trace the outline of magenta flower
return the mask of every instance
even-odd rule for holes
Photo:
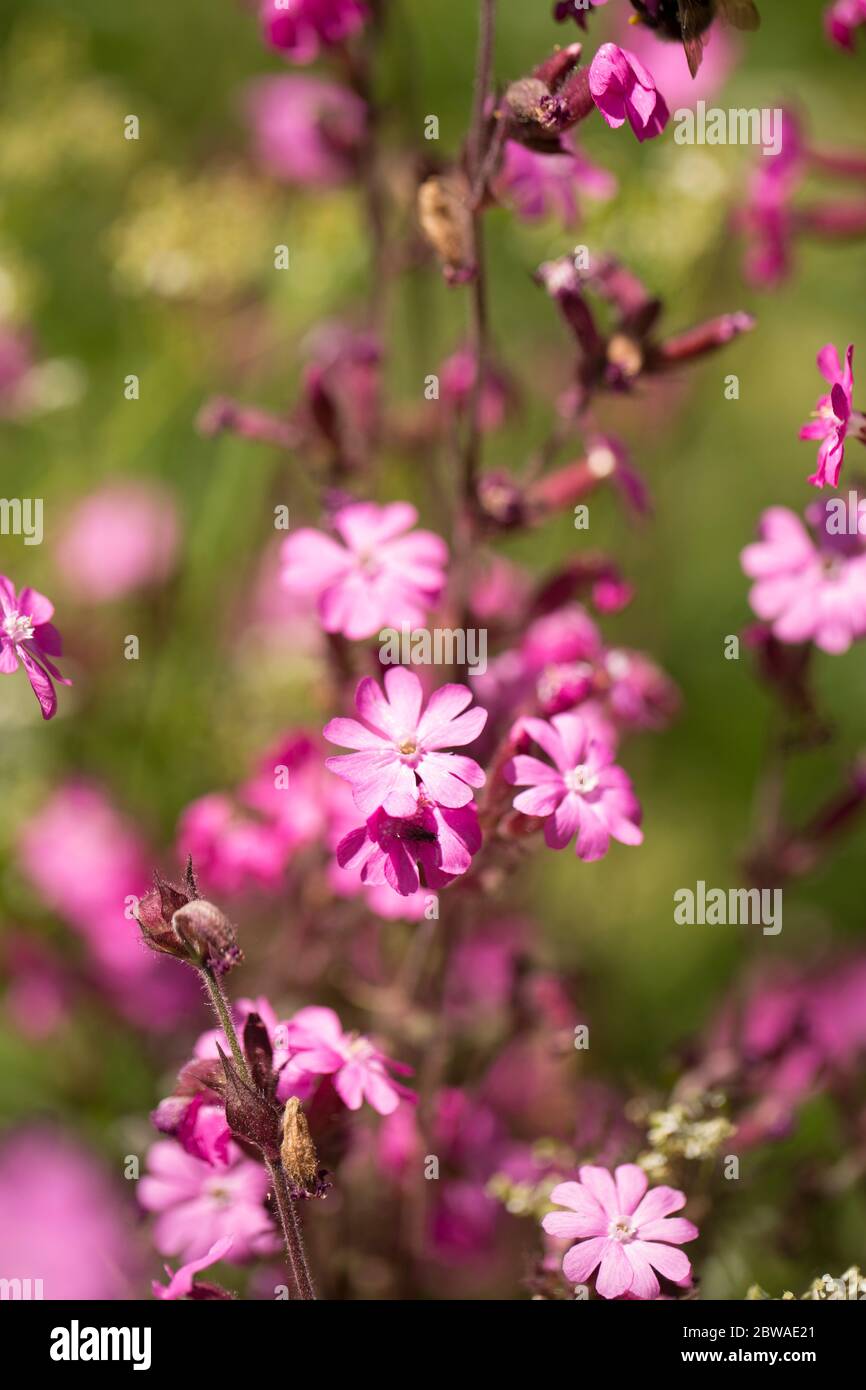
[[[828,343],[819,352],[817,362],[820,372],[831,387],[830,393],[819,398],[813,421],[801,429],[800,438],[804,440],[820,440],[816,472],[808,479],[815,487],[822,487],[826,484],[837,488],[844,455],[846,435],[854,428],[864,429],[866,422],[861,414],[853,411],[853,345],[848,346],[844,368],[834,345]]]
[[[430,801],[451,809],[467,805],[473,798],[473,789],[483,786],[486,778],[480,766],[469,757],[440,751],[450,745],[469,745],[479,736],[487,720],[487,711],[478,706],[466,711],[473,697],[468,687],[452,683],[435,690],[422,714],[423,690],[416,672],[393,666],[384,674],[385,695],[371,676],[361,680],[354,701],[363,722],[342,718],[331,720],[323,732],[327,741],[355,749],[355,753],[326,759],[326,766],[351,784],[355,802],[362,814],[369,817],[379,808],[394,817],[412,816],[417,808],[421,789]]]
[[[53,679],[66,686],[72,683],[63,677],[50,658],[62,654],[62,639],[51,621],[55,609],[47,598],[28,586],[17,595],[13,583],[6,577],[0,574],[0,674],[12,674],[22,664],[39,703],[44,720],[52,719],[57,710],[57,700]]]
[[[232,1236],[225,1236],[216,1241],[204,1255],[183,1265],[174,1274],[168,1265],[164,1266],[170,1282],[166,1285],[152,1280],[153,1297],[163,1300],[180,1300],[190,1296],[193,1292],[194,1282],[194,1275],[222,1260],[234,1244]]]
[[[266,40],[274,48],[286,54],[296,63],[306,64],[315,60],[321,48],[337,46],[349,38],[363,26],[368,14],[366,0],[262,0],[261,15]]]
[[[495,184],[497,196],[514,207],[518,214],[528,220],[537,220],[551,214],[558,216],[566,227],[572,227],[579,219],[578,194],[585,193],[594,198],[609,199],[617,192],[617,182],[615,176],[590,161],[573,147],[564,145],[561,153],[545,154],[534,152],[518,141],[508,140],[504,145],[502,163]]]
[[[355,1033],[345,1033],[336,1012],[329,1008],[311,1006],[300,1010],[278,1034],[279,1043],[287,1049],[295,1065],[308,1073],[333,1076],[334,1089],[349,1109],[358,1110],[365,1099],[380,1115],[387,1115],[396,1110],[402,1098],[413,1098],[412,1093],[391,1078],[388,1068],[404,1074],[411,1074],[411,1069],[385,1056],[367,1038]]]
[[[344,544],[319,531],[304,527],[284,542],[282,582],[291,592],[308,594],[317,601],[320,618],[325,631],[359,641],[379,633],[384,627],[420,626],[443,591],[448,553],[445,543],[431,532],[410,530],[417,520],[416,509],[403,501],[380,507],[372,503],[352,503],[338,510],[332,522]]]
[[[265,1167],[245,1157],[236,1145],[230,1145],[228,1164],[218,1167],[192,1156],[171,1139],[153,1143],[148,1154],[148,1172],[139,1180],[137,1195],[142,1207],[157,1214],[153,1232],[155,1246],[163,1254],[193,1261],[206,1254],[218,1240],[233,1238],[233,1256],[238,1261],[275,1252],[280,1245],[264,1204],[270,1178]]]
[[[755,581],[748,598],[756,617],[772,625],[773,636],[785,644],[811,641],[831,655],[846,652],[854,640],[866,634],[866,555],[846,556],[843,552],[819,551],[800,518],[786,507],[772,507],[763,513],[760,524],[760,541],[745,548],[740,556],[744,573]]]
[[[288,75],[261,79],[249,88],[247,110],[252,127],[257,155],[262,165],[278,178],[290,183],[318,187],[339,185],[351,178],[365,131],[366,106],[356,94],[341,85],[306,75]]]
[[[538,719],[523,719],[522,727],[552,760],[555,766],[521,753],[507,763],[503,773],[513,785],[529,787],[514,799],[514,808],[527,816],[546,818],[545,841],[553,849],[564,849],[576,834],[576,856],[589,863],[606,855],[611,837],[626,845],[639,845],[644,838],[640,828],[641,810],[626,772],[614,763],[610,745],[590,737],[588,726],[578,713],[555,714],[550,722]]]
[[[857,29],[866,25],[866,0],[835,0],[825,13],[825,28],[830,39],[840,47],[849,51],[854,51]]]
[[[609,125],[617,129],[628,121],[640,142],[661,134],[670,118],[666,103],[656,88],[654,79],[635,54],[612,43],[606,43],[600,47],[592,61],[589,71],[589,86],[593,101]]]
[[[341,868],[359,872],[362,885],[373,887],[387,884],[404,898],[417,892],[420,886],[434,889],[446,886],[470,868],[473,856],[481,847],[481,836],[475,804],[451,809],[443,808],[422,798],[412,817],[395,818],[379,808],[363,825],[347,834],[337,846],[337,862]]]
[[[634,1299],[655,1300],[661,1291],[655,1271],[681,1287],[690,1283],[691,1262],[677,1246],[697,1238],[699,1231],[691,1221],[670,1216],[687,1203],[683,1192],[662,1185],[647,1192],[647,1175],[635,1164],[618,1165],[613,1175],[603,1167],[587,1166],[579,1168],[580,1181],[561,1182],[551,1193],[551,1201],[569,1210],[547,1214],[541,1223],[548,1235],[579,1241],[565,1255],[562,1268],[568,1281],[582,1285],[598,1267],[596,1290],[601,1297],[611,1299],[628,1295]]]

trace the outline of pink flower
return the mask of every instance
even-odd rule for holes
[[[854,51],[856,30],[866,24],[866,0],[836,0],[825,13],[825,27],[829,38],[840,47],[850,51]]]
[[[866,633],[866,556],[819,551],[800,518],[787,508],[773,507],[763,513],[760,525],[760,541],[745,548],[740,558],[744,573],[755,581],[748,598],[756,617],[771,624],[773,635],[783,643],[813,642],[821,649],[834,655],[847,651],[854,640]]]
[[[830,393],[819,398],[813,421],[801,429],[800,438],[804,440],[820,440],[816,471],[808,481],[819,488],[827,484],[837,488],[844,456],[846,435],[854,427],[861,427],[866,424],[861,415],[853,410],[853,345],[848,346],[844,368],[834,345],[828,343],[819,352],[817,362],[820,372],[831,387]]]
[[[284,1102],[292,1096],[306,1102],[315,1091],[315,1083],[308,1070],[295,1060],[286,1041],[288,1021],[278,1021],[272,1005],[266,997],[260,996],[255,999],[241,998],[233,1005],[232,1014],[236,1029],[241,1035],[248,1015],[254,1012],[258,1014],[265,1026],[273,1049],[272,1067],[278,1078],[276,1090],[277,1099]],[[219,1047],[227,1055],[230,1051],[229,1043],[221,1029],[211,1029],[199,1036],[194,1047],[194,1057],[202,1059],[219,1059]]]
[[[174,1274],[167,1264],[165,1270],[170,1282],[166,1285],[152,1280],[153,1297],[163,1300],[181,1300],[193,1293],[194,1275],[220,1261],[227,1255],[233,1244],[233,1237],[225,1236],[216,1241],[204,1255],[181,1266]]]
[[[39,592],[28,587],[17,596],[14,584],[6,577],[0,574],[0,674],[13,674],[21,663],[39,703],[43,719],[51,719],[57,711],[57,699],[52,678],[67,687],[72,682],[63,677],[50,658],[62,654],[62,639],[50,620],[55,612],[52,603]]]
[[[387,883],[395,892],[407,897],[417,892],[421,885],[434,889],[446,886],[470,868],[473,856],[482,845],[476,807],[472,804],[448,810],[421,799],[413,816],[401,818],[392,817],[379,809],[360,827],[350,832],[337,846],[337,860],[340,867],[359,872],[362,884],[373,887]]]
[[[262,0],[261,15],[266,40],[273,47],[291,57],[294,62],[305,64],[315,60],[321,47],[337,46],[349,38],[362,27],[369,13],[365,0]]]
[[[264,1204],[270,1178],[264,1166],[245,1157],[234,1143],[230,1147],[228,1164],[216,1167],[193,1156],[171,1139],[153,1143],[148,1154],[148,1171],[138,1184],[138,1200],[146,1210],[157,1214],[153,1230],[154,1243],[161,1253],[191,1262],[206,1254],[218,1240],[232,1237],[234,1257],[238,1261],[275,1252],[280,1245]]]
[[[760,157],[757,168],[750,180],[747,204],[737,216],[736,223],[749,239],[745,265],[745,274],[750,283],[760,287],[773,288],[786,278],[790,271],[796,218],[792,204],[794,194],[803,178],[805,165],[805,146],[799,122],[790,109],[784,109],[783,114],[780,152],[773,158]]]
[[[335,514],[333,524],[344,544],[319,531],[305,527],[284,541],[282,582],[291,592],[308,594],[316,600],[324,631],[338,632],[353,640],[364,640],[386,627],[419,626],[443,592],[448,551],[444,542],[430,531],[411,531],[418,517],[415,508],[403,501],[380,507],[372,503],[351,503]]]
[[[257,155],[262,165],[277,177],[289,183],[320,187],[338,185],[351,178],[365,130],[366,106],[357,95],[341,85],[306,75],[267,77],[253,84],[248,93],[247,108],[253,131]]]
[[[74,508],[59,537],[56,555],[58,567],[69,590],[75,597],[94,603],[111,601],[165,580],[172,570],[179,538],[179,527],[175,503],[169,491],[153,484],[124,482],[109,484],[86,497]]]
[[[580,1181],[561,1182],[551,1193],[551,1201],[569,1210],[547,1214],[542,1223],[545,1232],[556,1237],[577,1240],[563,1260],[563,1272],[570,1283],[583,1284],[597,1267],[596,1292],[603,1297],[611,1299],[628,1295],[639,1300],[655,1300],[661,1291],[655,1271],[681,1287],[689,1284],[692,1264],[682,1251],[673,1248],[694,1239],[700,1234],[692,1222],[669,1215],[685,1206],[686,1198],[682,1192],[663,1185],[647,1192],[647,1175],[635,1164],[618,1165],[613,1176],[606,1168],[587,1166],[579,1168]]]
[[[117,1183],[97,1156],[60,1131],[37,1128],[6,1132],[0,1147],[0,1269],[3,1278],[42,1279],[42,1297],[50,1301],[115,1300],[134,1297],[137,1258],[131,1210],[123,1201],[125,1183]]]
[[[589,87],[594,102],[609,125],[618,129],[627,119],[640,142],[661,134],[669,118],[668,108],[656,87],[653,77],[634,54],[612,43],[605,43],[598,50],[589,68]]]
[[[505,141],[502,164],[495,185],[498,198],[513,206],[520,216],[528,220],[536,220],[552,214],[558,216],[566,227],[574,226],[579,216],[578,193],[585,193],[592,197],[607,199],[615,195],[617,184],[615,176],[591,162],[574,148],[564,147],[561,154],[538,154],[516,140]]]
[[[730,30],[717,24],[704,35],[703,61],[699,70],[693,79],[681,42],[665,42],[657,31],[644,24],[629,24],[628,18],[632,11],[623,6],[621,18],[617,26],[618,35],[628,46],[630,52],[648,66],[665,94],[667,103],[672,109],[691,108],[702,98],[709,106],[719,93],[739,57],[739,47]]]
[[[337,1093],[349,1109],[358,1110],[365,1099],[380,1115],[388,1115],[398,1108],[401,1098],[409,1098],[413,1094],[390,1077],[387,1067],[407,1075],[412,1070],[388,1058],[366,1038],[354,1033],[344,1033],[338,1015],[329,1008],[310,1006],[299,1011],[285,1027],[285,1038],[281,1037],[295,1064],[301,1069],[316,1075],[331,1075]]]
[[[609,745],[590,738],[588,727],[579,714],[556,714],[551,721],[524,719],[521,726],[554,762],[554,766],[527,755],[518,755],[505,766],[505,777],[514,785],[530,787],[514,799],[514,807],[524,815],[547,818],[544,837],[550,848],[564,849],[576,834],[576,853],[583,861],[593,861],[607,854],[611,837],[626,845],[639,845],[644,838],[639,826],[641,811],[627,774],[613,762],[613,752]]]
[[[361,680],[354,701],[363,722],[342,718],[331,720],[323,732],[327,741],[358,750],[352,754],[328,758],[325,766],[352,784],[355,803],[366,817],[381,807],[389,816],[404,817],[415,814],[421,789],[432,802],[448,808],[466,806],[473,798],[473,788],[484,786],[485,774],[472,758],[440,751],[449,746],[470,744],[479,736],[486,722],[487,712],[478,706],[466,711],[473,697],[466,685],[448,684],[435,691],[422,714],[423,691],[416,672],[393,666],[384,674],[385,695],[371,676]]]
[[[190,804],[184,811],[178,827],[178,848],[181,861],[191,855],[201,878],[213,893],[232,896],[252,886],[273,890],[281,883],[288,856],[284,842],[276,828],[236,808],[229,796],[211,793]]]

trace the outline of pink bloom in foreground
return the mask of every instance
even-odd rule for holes
[[[554,766],[528,755],[518,755],[505,766],[505,776],[513,785],[529,787],[514,799],[514,808],[527,816],[547,818],[544,835],[549,848],[564,849],[576,835],[576,855],[587,863],[603,857],[608,851],[611,838],[628,845],[639,845],[644,838],[640,827],[641,810],[626,772],[613,762],[613,751],[607,743],[592,739],[587,725],[578,713],[555,714],[551,721],[524,719],[521,727],[552,758]]]
[[[110,484],[88,495],[74,508],[60,535],[56,553],[58,568],[70,592],[84,601],[99,603],[115,600],[147,586],[163,582],[172,570],[179,538],[177,511],[170,491],[152,484],[124,482]]]
[[[228,1164],[218,1167],[194,1157],[171,1139],[153,1143],[148,1154],[148,1170],[138,1183],[138,1200],[146,1210],[157,1214],[153,1230],[154,1242],[160,1253],[192,1261],[206,1254],[216,1242],[230,1236],[233,1240],[233,1257],[240,1262],[254,1255],[272,1254],[280,1247],[275,1228],[270,1221],[264,1204],[270,1178],[264,1166],[245,1157],[234,1143],[230,1147]]]
[[[628,121],[638,140],[642,142],[661,134],[670,118],[666,103],[656,88],[654,79],[635,54],[612,43],[601,45],[589,68],[589,87],[594,102],[609,125],[617,129]]]
[[[819,648],[834,655],[847,651],[855,639],[866,633],[866,556],[823,553],[818,549],[800,518],[787,508],[773,507],[763,513],[760,524],[760,540],[744,549],[740,557],[744,573],[755,581],[748,598],[756,617],[771,624],[773,635],[784,644],[814,641]]]
[[[72,682],[63,677],[50,658],[62,654],[62,639],[51,621],[55,609],[50,601],[36,590],[26,587],[18,596],[13,583],[6,577],[0,574],[0,674],[13,674],[22,664],[39,703],[43,719],[48,720],[56,714],[57,700],[52,678],[67,686]]]
[[[368,13],[366,0],[263,0],[261,8],[262,23],[267,42],[297,63],[309,63],[316,59],[321,47],[337,46],[349,38],[362,27]]]
[[[683,1192],[663,1185],[647,1191],[647,1175],[635,1164],[618,1165],[613,1176],[605,1167],[585,1166],[579,1170],[580,1181],[561,1182],[551,1193],[551,1200],[568,1210],[550,1213],[542,1220],[543,1229],[551,1236],[578,1241],[565,1255],[562,1268],[568,1281],[582,1285],[597,1268],[596,1291],[602,1297],[611,1299],[629,1295],[632,1299],[655,1300],[661,1292],[656,1272],[681,1287],[690,1283],[691,1261],[676,1247],[696,1238],[699,1232],[691,1221],[670,1216],[687,1203]]]
[[[388,1068],[406,1074],[412,1070],[383,1055],[366,1037],[353,1033],[345,1033],[336,1012],[328,1008],[312,1006],[300,1010],[289,1022],[278,1038],[291,1055],[293,1063],[303,1070],[316,1075],[331,1075],[336,1092],[350,1110],[358,1110],[365,1099],[380,1115],[388,1115],[397,1109],[401,1098],[410,1098],[413,1094],[389,1076]]]
[[[322,532],[305,527],[284,541],[282,583],[293,593],[305,593],[316,600],[325,632],[340,633],[351,640],[362,640],[380,632],[384,627],[420,626],[444,589],[448,551],[444,541],[429,531],[411,530],[418,518],[415,508],[401,501],[381,507],[372,503],[352,503],[338,510],[332,522],[343,543]]]
[[[819,398],[813,420],[800,430],[801,440],[820,440],[816,471],[808,481],[819,488],[827,484],[837,488],[845,449],[845,439],[851,428],[863,423],[863,417],[853,411],[853,345],[849,345],[843,367],[836,347],[829,343],[818,352],[817,363],[821,374],[830,385],[830,393]]]
[[[359,872],[362,884],[372,887],[387,884],[398,894],[407,897],[417,892],[420,886],[434,889],[446,886],[470,868],[473,856],[481,847],[481,836],[475,804],[449,809],[422,800],[412,817],[396,818],[379,809],[360,827],[348,833],[336,848],[339,867]]]
[[[152,1282],[153,1297],[163,1300],[180,1300],[192,1295],[194,1283],[194,1275],[222,1260],[232,1247],[233,1239],[230,1235],[217,1240],[204,1255],[181,1266],[174,1274],[167,1264],[165,1270],[170,1282],[165,1286],[157,1281]]]
[[[825,13],[825,27],[828,35],[839,47],[853,52],[855,45],[855,38],[857,29],[866,25],[866,0],[836,0]]]
[[[290,183],[319,187],[337,185],[351,178],[365,129],[366,107],[357,95],[341,85],[306,75],[287,75],[262,79],[254,84],[248,94],[247,107],[258,157],[263,166],[277,177]]]
[[[484,786],[484,772],[472,758],[440,751],[450,746],[471,744],[480,735],[488,715],[479,705],[466,711],[473,698],[468,687],[453,683],[436,689],[422,714],[423,692],[419,676],[404,667],[390,667],[384,677],[385,695],[372,677],[362,679],[356,693],[356,707],[363,723],[342,717],[330,721],[323,733],[328,741],[358,750],[352,754],[328,758],[325,766],[352,784],[355,803],[366,817],[381,807],[390,816],[404,817],[414,815],[422,789],[430,800],[450,809],[464,806],[473,799],[473,788]]]

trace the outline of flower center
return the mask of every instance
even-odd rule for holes
[[[417,743],[414,737],[406,736],[399,742],[398,747],[402,756],[414,756],[417,752]]]
[[[569,791],[581,794],[589,793],[597,787],[599,778],[585,765],[578,765],[565,774],[564,779],[565,784]]]
[[[5,618],[2,625],[4,633],[14,643],[20,643],[31,639],[34,635],[34,629],[30,615],[14,613]]]
[[[619,1215],[611,1221],[608,1230],[608,1237],[622,1243],[630,1243],[636,1237],[636,1230],[630,1218],[623,1215]]]

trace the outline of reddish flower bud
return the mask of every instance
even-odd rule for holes
[[[188,949],[194,962],[204,966],[218,975],[224,974],[243,961],[243,954],[236,941],[234,929],[228,919],[215,905],[197,897],[177,910],[172,919],[172,925],[178,936]]]

